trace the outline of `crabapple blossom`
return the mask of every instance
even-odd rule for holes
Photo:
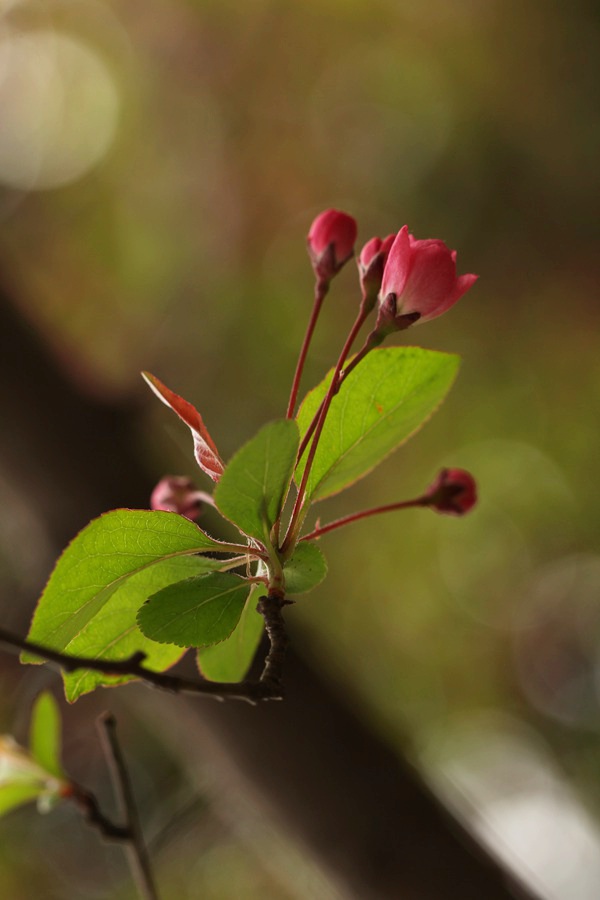
[[[191,520],[197,520],[202,510],[203,501],[206,495],[202,492],[196,490],[190,478],[183,476],[166,476],[161,479],[152,492],[150,503],[152,510],[175,512]]]
[[[385,264],[396,235],[392,234],[383,239],[374,236],[363,247],[357,261],[359,275],[363,296],[363,302],[368,310],[372,309],[376,302],[381,285]]]
[[[332,277],[337,274],[354,253],[354,246],[357,235],[357,224],[355,219],[346,213],[333,209],[328,209],[318,215],[314,220],[309,231],[307,239],[308,251],[315,274],[320,281],[329,282]]]
[[[396,330],[402,330],[415,322],[426,322],[441,315],[457,302],[475,282],[479,276],[472,274],[456,275],[456,251],[451,251],[442,240],[417,240],[408,230],[408,226],[404,226],[397,234],[390,249],[384,269],[379,299],[379,308],[375,331],[381,336]]]
[[[477,501],[477,491],[475,479],[469,472],[456,468],[451,469],[443,468],[425,494],[427,505],[441,513],[453,515],[463,515],[471,510]]]

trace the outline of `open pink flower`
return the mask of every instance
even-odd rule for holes
[[[459,469],[445,469],[441,470],[436,479],[426,492],[427,505],[438,512],[453,515],[463,515],[471,510],[477,501],[477,490],[475,480],[471,474],[465,470]]]
[[[346,213],[333,209],[328,209],[318,215],[312,223],[307,239],[308,251],[315,272],[318,278],[328,282],[343,266],[352,257],[357,234],[357,224],[355,219]]]
[[[479,276],[472,274],[456,275],[456,251],[451,251],[442,240],[416,240],[408,230],[408,226],[404,226],[398,233],[389,252],[383,275],[379,299],[380,306],[376,329],[381,334],[407,327],[414,322],[425,322],[442,314],[457,302],[475,282]]]

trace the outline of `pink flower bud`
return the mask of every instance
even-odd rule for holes
[[[315,273],[320,280],[327,282],[335,275],[352,256],[357,235],[357,224],[354,218],[343,212],[333,209],[329,209],[318,215],[312,223],[307,239],[309,256]]]
[[[470,473],[461,469],[442,469],[436,479],[428,489],[425,495],[426,504],[440,513],[455,515],[463,515],[471,510],[477,501],[477,495],[476,482]]]
[[[369,240],[364,246],[357,261],[361,286],[363,294],[363,300],[369,310],[374,306],[381,286],[385,264],[391,247],[396,237],[392,234],[383,239],[376,237]]]
[[[165,476],[156,486],[152,493],[150,503],[152,510],[175,512],[193,521],[197,520],[202,510],[204,493],[196,490],[191,479],[183,476]]]
[[[414,322],[424,322],[443,314],[474,284],[479,276],[472,274],[456,275],[456,251],[451,251],[442,240],[416,240],[408,230],[408,226],[404,226],[398,233],[389,252],[385,266],[379,298],[379,314],[375,330],[381,334],[404,329]]]

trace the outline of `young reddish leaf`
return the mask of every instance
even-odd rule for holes
[[[224,470],[224,465],[206,427],[200,414],[193,405],[169,389],[157,378],[148,372],[142,372],[143,377],[150,387],[163,403],[173,410],[191,430],[194,442],[194,452],[196,460],[201,469],[214,481],[218,482]]]

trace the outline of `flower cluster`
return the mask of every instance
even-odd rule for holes
[[[381,338],[393,331],[402,330],[415,322],[423,323],[439,316],[448,310],[473,286],[479,276],[472,274],[456,275],[456,251],[451,251],[442,240],[417,240],[404,225],[396,235],[389,235],[384,239],[373,237],[363,247],[358,257],[358,266],[364,304],[371,308],[378,302],[378,311],[375,331]],[[308,236],[309,254],[318,277],[332,278],[352,256],[357,233],[357,223],[348,214],[329,208],[313,220]]]
[[[286,554],[297,541],[305,515],[308,479],[331,403],[352,370],[391,333],[432,320],[449,310],[474,284],[479,276],[472,274],[457,274],[455,252],[439,239],[416,239],[405,224],[396,234],[369,238],[356,258],[362,298],[356,320],[349,333],[336,364],[327,393],[300,443],[297,464],[306,452],[306,459],[283,549]],[[315,277],[315,303],[300,353],[291,389],[286,419],[294,418],[299,386],[308,349],[318,316],[332,280],[354,255],[358,231],[356,220],[346,212],[331,208],[320,213],[312,222],[307,237],[307,249]],[[396,509],[408,506],[426,506],[444,514],[461,515],[469,511],[476,502],[476,488],[472,476],[460,469],[444,469],[425,494],[415,500],[389,504],[381,509]],[[154,392],[192,429],[198,464],[216,483],[225,468],[200,416],[193,406],[171,391],[154,377],[144,373]],[[191,480],[185,477],[169,476],[162,479],[153,491],[151,505],[153,510],[173,511],[194,521],[198,518],[205,502],[214,503],[211,496],[197,490]],[[350,357],[355,339],[372,311],[376,320],[361,349]],[[313,534],[331,530],[329,525]]]
[[[413,324],[427,322],[445,313],[474,285],[478,278],[475,274],[457,275],[456,252],[439,239],[417,240],[405,224],[399,231],[384,238],[374,237],[367,241],[358,256],[357,261],[362,297],[361,311],[336,370],[338,384],[330,390],[329,402],[341,385],[342,380],[371,349],[379,344],[392,332],[404,330]],[[358,226],[352,216],[334,209],[329,209],[316,216],[308,233],[309,254],[318,280],[328,282],[352,256]],[[424,495],[416,500],[390,505],[395,508],[411,505],[428,506],[440,513],[463,516],[475,505],[477,497],[475,481],[469,473],[460,469],[443,469]],[[376,307],[376,323],[363,348],[343,371],[342,367],[355,335],[368,315]]]

